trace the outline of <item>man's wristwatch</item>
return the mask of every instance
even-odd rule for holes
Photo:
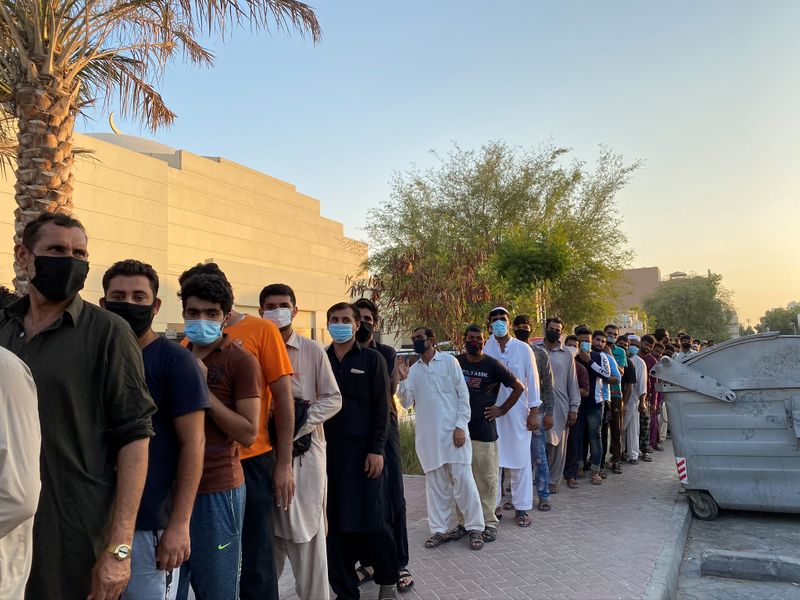
[[[126,544],[122,544],[118,545],[109,544],[105,549],[105,551],[113,555],[117,560],[122,561],[130,558],[132,550],[130,546]]]

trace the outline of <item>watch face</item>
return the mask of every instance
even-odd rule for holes
[[[122,545],[117,548],[117,555],[120,560],[128,558],[130,554],[131,548],[125,545]]]

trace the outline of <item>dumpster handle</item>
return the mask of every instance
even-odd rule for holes
[[[727,402],[734,402],[736,398],[736,393],[710,376],[699,372],[691,367],[681,362],[672,360],[665,356],[650,370],[650,375],[658,378],[664,381]]]

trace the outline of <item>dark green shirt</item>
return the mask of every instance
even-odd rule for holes
[[[34,523],[33,564],[25,597],[38,600],[77,598],[84,600],[90,591],[91,571],[96,555],[105,545],[105,530],[110,521],[116,478],[117,451],[130,442],[153,435],[151,419],[155,406],[146,388],[141,351],[130,327],[123,319],[76,296],[62,317],[41,333],[26,341],[23,318],[31,305],[27,296],[0,312],[0,345],[12,351],[29,366],[37,387],[42,436],[41,461],[42,491]]]

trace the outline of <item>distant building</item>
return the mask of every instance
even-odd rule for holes
[[[622,314],[627,314],[633,309],[640,308],[641,310],[644,299],[654,291],[661,281],[660,269],[657,267],[644,267],[624,270],[620,278],[619,287],[619,294],[616,306],[616,312]]]

